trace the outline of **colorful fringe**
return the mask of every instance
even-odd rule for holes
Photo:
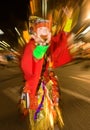
[[[19,109],[20,111],[23,116],[24,117],[28,115],[28,118],[29,130],[54,130],[54,129],[55,124],[58,124],[58,127],[62,128],[64,125],[63,119],[62,116],[62,112],[59,105],[59,101],[61,100],[61,96],[59,91],[60,91],[59,89],[58,80],[56,76],[55,76],[53,71],[48,71],[50,72],[45,72],[42,77],[40,87],[39,85],[39,89],[37,93],[37,96],[32,98],[31,96],[30,99],[30,101],[29,101],[29,97],[26,95],[29,95],[28,91],[27,93],[23,92],[23,96],[21,96],[21,99],[19,103]],[[30,105],[28,108],[29,103],[30,103]],[[36,109],[33,109],[34,108]]]
[[[54,130],[54,128],[55,124],[59,124],[58,125],[61,129],[64,125],[63,119],[62,117],[62,113],[60,109],[59,102],[60,95],[58,91],[58,83],[57,78],[53,75],[54,76],[49,76],[49,80],[46,80],[46,77],[48,76],[44,76],[41,82],[40,88],[39,88],[38,92],[37,96],[38,94],[38,105],[39,103],[37,110],[33,110],[29,109],[29,130]],[[56,89],[55,87],[56,85]]]

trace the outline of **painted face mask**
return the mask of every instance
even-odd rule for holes
[[[49,46],[47,45],[43,46],[41,45],[37,45],[33,52],[33,56],[37,59],[42,59],[44,56]]]
[[[35,24],[34,29],[35,34],[33,36],[34,41],[35,39],[35,43],[36,47],[33,52],[33,56],[37,59],[42,59],[44,56],[49,46],[49,45],[51,38],[51,34],[49,26],[51,26],[48,24],[50,24],[48,20],[42,20],[38,21],[38,19]]]
[[[38,44],[39,45],[43,45],[44,46],[48,44],[49,44],[49,43],[51,39],[50,25],[49,21],[47,20],[37,20],[34,26],[34,32],[32,36],[32,37],[35,41],[36,45]]]

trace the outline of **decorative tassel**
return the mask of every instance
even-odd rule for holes
[[[54,130],[55,123],[56,125],[57,123],[59,128],[60,126],[60,130],[64,125],[64,124],[62,116],[61,109],[59,107],[59,100],[60,96],[58,91],[59,91],[58,87],[58,83],[57,79],[54,74],[53,72],[48,72],[50,73],[46,73],[49,75],[44,76],[43,80],[41,82],[40,87],[37,94],[38,103],[39,103],[38,107],[35,109],[29,109],[29,114],[28,112],[29,118],[29,130]],[[50,80],[46,80],[47,76],[49,79]],[[31,103],[35,104],[33,102]],[[35,100],[31,100],[33,101]]]

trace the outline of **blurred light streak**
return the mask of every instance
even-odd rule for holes
[[[0,28],[0,35],[3,35],[4,33]]]
[[[90,103],[90,98],[80,94],[69,90],[67,89],[61,88],[62,92],[66,93],[67,94],[71,95],[79,99],[81,99],[85,101],[86,102]]]
[[[4,49],[8,50],[8,48],[4,46],[1,44],[0,43],[0,47],[2,47]]]
[[[78,77],[70,76],[70,78],[71,78],[83,81],[87,83],[90,83],[90,80],[88,79]]]
[[[44,4],[45,0],[42,0],[42,16],[44,19]]]
[[[30,6],[32,15],[33,15],[35,11],[34,2],[33,0],[30,0]]]
[[[7,47],[10,47],[10,45],[4,41],[1,42]]]
[[[88,20],[89,18],[90,20],[90,0],[83,0],[83,3],[81,7],[81,16],[80,20],[82,23]]]
[[[9,49],[7,48],[11,46],[8,45],[8,46],[4,43],[0,41],[0,46],[4,48],[5,49]]]
[[[16,31],[19,37],[19,43],[21,46],[25,45],[25,42],[18,29],[15,27],[15,31]]]
[[[85,34],[90,31],[90,26],[89,26],[80,34]]]
[[[21,35],[17,28],[15,26],[15,29],[18,35],[21,36]]]
[[[0,50],[4,50],[4,48],[0,47]]]
[[[26,43],[28,43],[30,39],[30,36],[28,31],[26,30],[24,31],[23,32],[23,38],[25,39]]]
[[[42,17],[45,18],[47,17],[47,0],[42,0]]]
[[[3,90],[3,93],[8,97],[15,102],[19,101],[18,100],[18,93],[17,95],[16,90],[17,92],[19,87],[17,86],[13,88],[10,88],[10,87]],[[12,79],[11,78],[11,80],[12,80]]]
[[[47,16],[47,0],[45,0],[45,19]]]

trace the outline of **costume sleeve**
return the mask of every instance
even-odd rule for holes
[[[49,49],[51,57],[52,63],[53,61],[53,66],[54,68],[59,67],[71,61],[72,59],[72,57],[69,51],[67,44],[67,37],[66,33],[62,31],[63,32],[59,32],[56,36],[53,36],[51,40],[51,45]]]
[[[33,64],[33,55],[32,54],[34,53],[32,53],[35,47],[34,42],[34,40],[30,40],[28,44],[27,42],[26,48],[25,46],[24,52],[22,56],[21,63],[21,68],[23,71],[25,75],[25,79],[28,79],[29,78],[29,74],[30,76],[33,72],[33,66],[32,68]]]

